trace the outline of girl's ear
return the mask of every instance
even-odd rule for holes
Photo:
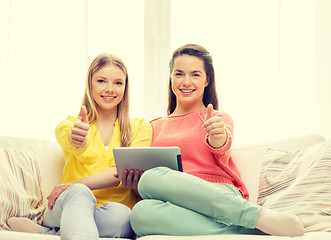
[[[210,80],[209,76],[206,80],[205,86],[206,88],[209,84]]]

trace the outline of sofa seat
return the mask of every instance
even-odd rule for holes
[[[250,202],[257,203],[260,168],[264,153],[267,149],[272,147],[291,151],[303,149],[326,140],[323,136],[316,134],[309,134],[302,136],[277,140],[270,142],[266,142],[258,144],[241,146],[233,146],[232,151],[232,156],[237,165],[250,194]],[[38,160],[41,173],[42,187],[43,197],[46,198],[55,185],[61,184],[61,175],[64,162],[62,151],[55,140],[32,139],[16,137],[0,136],[0,147],[16,149],[20,149],[28,147],[33,147],[37,153],[36,155]],[[188,236],[167,236],[151,235],[149,236],[141,237],[142,240],[184,240],[188,239],[201,240],[251,240],[255,239],[260,240],[280,240],[293,239],[290,237],[282,237],[262,235],[222,235]],[[2,230],[0,230],[0,239],[3,240],[61,240],[60,236],[45,235],[24,233]],[[331,240],[331,232],[309,232],[303,236],[293,238],[299,240]],[[114,238],[101,238],[104,239],[116,239]],[[48,202],[44,200],[44,205]]]

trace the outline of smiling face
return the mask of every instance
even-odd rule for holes
[[[174,113],[177,114],[205,109],[203,102],[203,96],[205,88],[208,84],[207,76],[204,68],[204,64],[203,60],[197,57],[184,54],[177,57],[174,62],[173,69],[171,75],[172,91],[176,96],[177,104],[176,109]]]
[[[91,95],[93,99],[96,103],[98,107],[98,111],[101,113],[107,111],[116,111],[118,105],[122,100],[124,95],[125,87],[125,81],[126,77],[122,70],[117,66],[113,64],[107,64],[97,71],[93,73],[91,81]]]

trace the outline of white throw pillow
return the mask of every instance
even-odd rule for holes
[[[331,231],[331,139],[330,140],[314,145],[302,151],[292,152],[274,149],[267,149],[261,169],[258,203],[262,206],[273,209],[294,214],[300,217],[304,225],[306,232],[321,231]]]
[[[6,222],[9,217],[18,216],[22,216],[27,217],[40,224],[41,222],[42,215],[45,209],[42,202],[43,198],[41,188],[41,181],[39,168],[35,153],[33,149],[18,150],[2,148],[0,146],[0,229],[9,230]]]

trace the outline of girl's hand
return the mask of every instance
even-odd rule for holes
[[[213,104],[208,104],[205,119],[203,126],[207,132],[209,136],[208,139],[209,144],[213,147],[216,148],[223,146],[227,138],[225,129],[224,128],[224,123],[220,117],[218,116],[214,116],[212,115],[213,109]]]
[[[122,176],[122,183],[123,187],[134,190],[137,190],[137,186],[140,178],[142,176],[143,172],[138,171],[140,170],[135,170],[131,169],[130,171],[126,170],[123,171]]]
[[[70,187],[73,183],[68,183],[66,184],[62,184],[54,187],[54,188],[47,198],[48,202],[48,209],[51,211],[57,199],[66,189]]]
[[[130,171],[126,170],[123,171],[122,176],[122,183],[123,187],[133,190],[136,195],[137,199],[137,201],[140,201],[142,199],[138,191],[138,184],[139,180],[143,173],[138,170],[135,170],[131,169]]]
[[[80,114],[81,116],[81,120],[75,123],[73,127],[70,129],[69,134],[69,139],[72,145],[77,148],[83,147],[86,144],[88,131],[89,129],[89,124],[87,116],[87,110],[85,106],[83,105],[81,108]]]

